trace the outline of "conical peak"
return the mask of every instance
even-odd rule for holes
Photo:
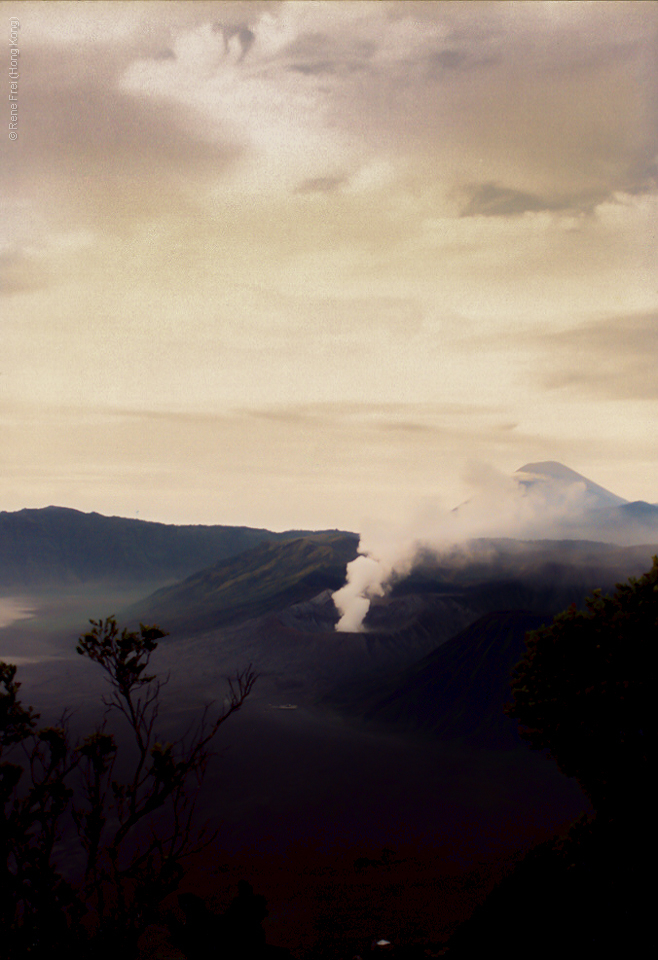
[[[543,461],[524,465],[515,472],[528,478],[520,481],[527,485],[537,482],[578,483],[584,484],[588,492],[596,496],[602,506],[617,506],[627,503],[628,501],[597,484],[563,464],[556,461]]]

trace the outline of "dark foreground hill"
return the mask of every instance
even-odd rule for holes
[[[226,526],[178,526],[117,517],[110,517],[59,507],[49,507],[42,509],[26,509],[14,513],[0,512],[0,587],[27,589],[64,585],[71,586],[99,581],[133,585],[137,582],[152,584],[175,581],[218,560],[236,555],[264,541],[278,542],[299,536],[301,532],[274,533],[264,529]]]
[[[525,634],[551,619],[550,613],[544,616],[526,611],[505,611],[486,614],[412,666],[374,691],[366,701],[361,703],[360,712],[367,720],[394,725],[399,729],[424,731],[442,739],[462,738],[470,743],[494,747],[510,747],[519,741],[516,722],[509,719],[503,713],[504,704],[510,699],[510,673],[525,651]]]
[[[601,958],[636,957],[644,955],[653,936],[652,886],[646,879],[653,866],[646,858],[647,842],[654,825],[640,814],[633,823],[623,819],[608,821],[590,816],[579,818],[569,830],[533,848],[477,908],[451,939],[446,953],[450,960],[465,960],[490,953],[491,944],[505,944],[505,956],[513,960],[524,960],[529,956],[543,960],[557,956],[574,959],[589,956]]]

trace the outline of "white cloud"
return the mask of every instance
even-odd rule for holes
[[[20,34],[21,42],[31,47],[34,43],[53,45],[69,50],[77,46],[108,47],[133,40],[147,18],[147,12],[143,4],[131,2],[118,4],[113,0],[97,0],[93,4],[81,3],[72,3],[68,0],[51,0],[47,3],[33,2],[20,2],[18,10],[13,10],[21,22]],[[10,3],[3,3],[3,10],[12,8]]]

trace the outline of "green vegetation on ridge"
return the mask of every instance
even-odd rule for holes
[[[325,590],[336,590],[344,584],[347,564],[357,556],[358,536],[351,534],[328,532],[309,535],[284,543],[263,543],[235,557],[220,561],[173,586],[161,589],[125,612],[126,616],[165,620],[172,630],[198,631],[245,620],[307,600]]]

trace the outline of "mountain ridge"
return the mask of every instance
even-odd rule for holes
[[[45,508],[28,508],[15,512],[0,511],[0,584],[4,589],[51,588],[63,585],[72,586],[101,581],[134,585],[136,581],[153,585],[180,580],[218,560],[234,556],[264,541],[284,542],[313,531],[287,531],[280,533],[244,526],[174,525],[123,517],[110,517],[94,512],[88,513],[65,507],[50,506]]]
[[[262,542],[234,557],[223,559],[193,574],[173,586],[161,588],[123,612],[126,616],[165,623],[170,631],[188,629],[201,630],[259,616],[309,600],[324,591],[338,589],[344,582],[347,564],[357,556],[358,535],[333,531],[311,533],[282,542]]]

